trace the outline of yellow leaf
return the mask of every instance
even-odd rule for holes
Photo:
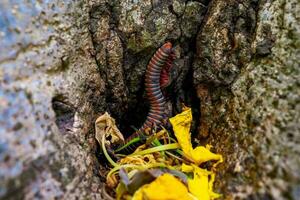
[[[145,200],[143,199],[152,200],[197,200],[194,196],[189,193],[187,187],[179,180],[173,176],[167,173],[160,176],[152,182],[149,184],[143,186],[138,190],[135,193],[132,199],[133,200]]]
[[[192,113],[191,108],[185,108],[185,110],[181,113],[170,119],[171,124],[172,124],[175,135],[184,153],[184,155],[194,162],[195,164],[199,165],[204,162],[206,162],[212,160],[219,160],[216,164],[224,161],[221,155],[210,152],[210,146],[208,145],[205,147],[201,146],[197,147],[194,150],[192,147],[190,133],[190,128],[192,120]]]

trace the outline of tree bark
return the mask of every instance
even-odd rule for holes
[[[132,131],[130,124],[137,127],[143,123],[148,109],[144,86],[144,75],[147,64],[154,52],[167,40],[173,43],[177,59],[174,64],[176,78],[173,82],[168,103],[173,113],[180,112],[180,101],[192,107],[194,120],[192,130],[196,140],[214,145],[214,150],[226,158],[217,175],[216,190],[223,194],[224,199],[238,198],[243,199],[297,199],[300,192],[300,115],[300,88],[299,49],[300,45],[299,4],[296,0],[243,0],[196,0],[192,1],[182,0],[161,1],[157,0],[134,1],[116,0],[81,0],[74,2],[69,0],[49,2],[31,2],[19,0],[15,3],[8,1],[0,2],[1,19],[0,24],[0,126],[0,199],[45,199],[49,198],[70,199],[101,199],[104,171],[103,163],[99,156],[94,129],[95,118],[107,111],[111,114],[124,134],[129,135]]]

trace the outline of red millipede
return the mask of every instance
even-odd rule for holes
[[[148,99],[150,103],[150,109],[148,113],[147,117],[144,123],[139,130],[134,133],[126,139],[126,143],[130,141],[134,138],[139,136],[147,128],[152,128],[155,126],[159,126],[162,122],[164,118],[165,105],[166,101],[161,89],[166,87],[169,85],[170,81],[169,75],[172,64],[175,58],[175,55],[170,42],[167,42],[159,48],[152,57],[147,67],[145,78],[145,88]]]
[[[169,68],[170,68],[174,58],[173,54],[172,45],[170,42],[167,42],[157,50],[155,54],[152,57],[147,67],[145,78],[145,88],[147,95],[148,99],[150,102],[150,109],[146,119],[140,130],[143,130],[147,128],[152,128],[153,126],[157,126],[161,124],[164,117],[165,103],[165,99],[161,89],[162,88],[166,87],[166,77],[169,77]],[[163,70],[166,72],[163,74]]]

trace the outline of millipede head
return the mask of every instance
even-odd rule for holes
[[[171,49],[172,47],[172,43],[170,42],[166,42],[163,46],[164,48]]]
[[[167,54],[171,53],[172,47],[172,43],[171,42],[167,42],[160,48]]]

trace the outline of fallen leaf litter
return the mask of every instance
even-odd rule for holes
[[[223,157],[210,151],[211,145],[192,147],[190,131],[190,127],[192,122],[192,109],[185,106],[183,112],[169,119],[173,129],[176,139],[170,137],[170,133],[164,128],[154,135],[156,138],[139,147],[131,155],[118,155],[122,158],[115,162],[107,152],[106,147],[114,143],[119,143],[125,140],[117,127],[113,118],[106,113],[98,118],[95,123],[96,129],[96,138],[103,150],[105,156],[112,167],[106,177],[106,188],[111,189],[115,199],[120,200],[141,200],[145,199],[152,200],[212,200],[220,197],[221,195],[213,191],[213,185],[218,165],[223,162]],[[209,167],[202,168],[201,165],[213,160],[214,164]]]

